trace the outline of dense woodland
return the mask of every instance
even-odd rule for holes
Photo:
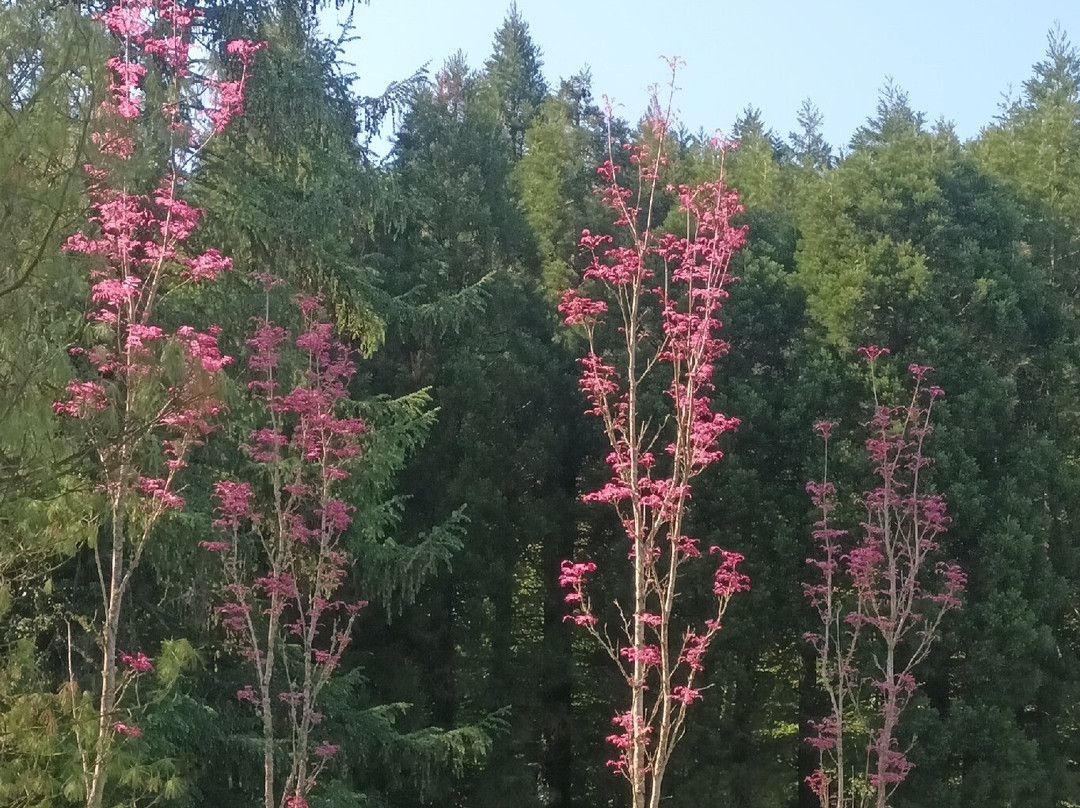
[[[264,310],[296,332],[304,326],[288,295],[318,295],[335,333],[362,357],[344,392],[343,408],[368,426],[342,496],[355,510],[340,542],[348,557],[345,598],[367,600],[320,701],[317,741],[333,748],[308,799],[313,806],[593,808],[626,804],[626,784],[604,763],[622,681],[608,658],[573,621],[559,578],[563,559],[596,561],[593,601],[602,609],[624,585],[626,547],[610,509],[581,499],[604,482],[607,443],[578,386],[581,333],[563,325],[556,304],[588,263],[577,244],[582,231],[610,232],[612,221],[595,193],[609,144],[647,136],[638,121],[606,120],[586,70],[564,79],[548,76],[524,18],[512,8],[482,65],[454,56],[438,69],[403,78],[379,97],[358,97],[338,40],[317,26],[324,3],[293,0],[206,0],[197,26],[200,60],[227,64],[226,42],[267,41],[252,57],[243,112],[200,153],[181,196],[207,211],[190,241],[231,257],[234,271],[160,299],[156,316],[170,328],[220,326],[221,351],[240,358]],[[914,767],[889,804],[899,808],[1064,808],[1080,804],[1080,521],[1080,53],[1055,29],[1045,57],[977,138],[963,143],[947,124],[930,124],[892,83],[847,145],[825,143],[818,111],[807,101],[796,133],[775,133],[752,107],[735,122],[723,172],[745,206],[736,223],[749,226],[722,319],[730,350],[716,365],[716,405],[742,423],[721,441],[725,456],[697,480],[689,516],[697,536],[743,554],[751,590],[734,598],[706,661],[706,687],[669,770],[664,803],[675,808],[817,806],[806,780],[818,763],[804,737],[825,710],[813,650],[804,637],[817,618],[804,593],[816,514],[805,484],[822,470],[815,420],[836,419],[829,456],[840,512],[854,516],[872,472],[863,452],[871,389],[858,346],[888,346],[877,380],[885,396],[903,393],[908,364],[931,365],[945,396],[935,405],[928,474],[952,517],[940,551],[967,572],[962,607],[946,615],[898,734]],[[56,412],[95,338],[87,259],[61,246],[88,225],[94,116],[106,92],[105,62],[115,47],[87,1],[7,0],[0,8],[0,806],[88,805],[79,733],[96,707],[103,613],[97,566],[116,533],[85,429]],[[249,366],[237,360],[213,382],[221,413],[179,473],[185,507],[156,521],[131,581],[117,648],[132,656],[122,724],[103,773],[104,805],[245,806],[258,804],[264,777],[259,719],[242,697],[253,676],[223,624],[227,576],[213,552],[216,481],[253,479],[254,460],[241,449],[262,415],[247,394]],[[673,131],[670,182],[690,184],[716,178],[717,158],[704,132]],[[684,608],[694,611],[709,580],[687,576]],[[382,160],[370,144],[389,125],[394,146]],[[287,287],[267,294],[252,273],[274,273]],[[151,171],[159,131],[145,130],[143,159]]]

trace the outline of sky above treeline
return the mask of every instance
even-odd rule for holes
[[[1074,0],[821,0],[815,3],[792,0],[687,0],[681,3],[597,0],[518,0],[518,7],[543,55],[545,76],[551,85],[587,66],[591,69],[595,98],[608,95],[620,115],[635,121],[647,103],[649,86],[666,80],[668,70],[661,57],[678,56],[685,64],[678,73],[676,106],[681,120],[691,129],[727,131],[748,103],[760,109],[767,125],[783,136],[796,127],[796,110],[809,97],[823,113],[825,136],[840,147],[874,111],[879,91],[890,76],[929,121],[950,120],[962,138],[972,138],[996,116],[1005,94],[1018,92],[1045,51],[1048,31],[1057,24],[1075,41],[1080,40],[1080,2]],[[509,10],[510,0],[370,0],[370,5],[356,5],[353,20],[357,41],[348,44],[345,53],[361,94],[373,95],[426,64],[432,73],[460,48],[475,68],[490,54],[493,34]]]

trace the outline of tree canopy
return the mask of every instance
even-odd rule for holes
[[[588,596],[610,623],[637,619],[610,606],[631,584],[621,521],[581,499],[619,475],[620,442],[609,444],[580,385],[581,355],[603,364],[625,349],[627,331],[586,332],[558,312],[564,291],[600,276],[585,245],[640,246],[610,215],[611,175],[632,176],[657,138],[656,121],[608,119],[594,102],[590,71],[551,77],[521,8],[512,4],[486,58],[471,64],[462,53],[365,98],[342,67],[342,40],[320,32],[321,2],[203,2],[190,75],[157,39],[116,61],[120,40],[94,16],[113,4],[21,0],[0,6],[0,665],[0,806],[252,806],[266,790],[280,806],[595,808],[626,804],[609,741],[623,736],[611,720],[627,681],[577,629],[564,560],[596,562]],[[751,104],[732,125],[733,144],[672,127],[648,225],[665,246],[641,251],[651,272],[704,216],[678,193],[721,178],[739,197],[729,223],[747,237],[731,255],[720,351],[708,362],[715,406],[740,424],[716,437],[723,460],[702,465],[686,510],[689,535],[743,556],[751,590],[732,600],[688,701],[700,701],[666,770],[666,806],[816,807],[814,726],[829,710],[811,635],[820,616],[805,593],[821,527],[806,485],[823,466],[813,423],[838,420],[827,450],[837,518],[860,531],[877,468],[864,452],[873,394],[859,347],[888,348],[875,365],[875,392],[893,404],[908,388],[906,368],[934,366],[934,430],[925,430],[925,485],[948,506],[933,558],[962,567],[968,585],[916,670],[894,738],[910,765],[887,803],[895,808],[1067,808],[1080,800],[1080,551],[1080,117],[1080,51],[1055,27],[1045,56],[977,137],[963,141],[892,81],[846,145],[826,142],[821,111],[807,98],[786,138]],[[123,296],[152,277],[152,244],[181,265],[209,255],[232,261],[214,284],[193,284],[178,268],[142,319],[124,320]],[[257,694],[261,646],[237,642],[236,619],[249,614],[282,634],[272,682],[309,683]],[[115,237],[102,206],[138,193],[147,203],[127,232],[142,245],[118,262],[85,246]],[[715,579],[688,569],[671,612],[696,626],[715,612]],[[206,404],[207,429],[183,449],[150,437],[176,426],[173,399]],[[199,150],[174,138],[241,89],[244,107]],[[111,618],[106,569],[120,544],[129,563],[122,621]],[[646,382],[634,412],[660,432],[673,391]],[[103,120],[126,103],[165,110],[163,119],[135,114],[120,146],[103,136]],[[318,421],[338,437],[293,455],[320,396],[331,402]],[[673,328],[670,312],[633,318],[636,351]],[[169,247],[157,210],[193,216],[182,249]],[[111,197],[100,169],[130,145],[132,153],[108,177],[122,187]],[[293,554],[275,555],[270,538],[316,541]],[[188,80],[210,82],[184,95],[169,109],[168,89]],[[390,155],[373,155],[372,137],[391,126]],[[267,330],[292,334],[271,363]],[[245,510],[222,498],[240,491],[261,507]],[[145,67],[137,93],[112,90]],[[152,0],[154,13],[178,14],[183,6]],[[184,510],[154,510],[169,497],[183,498]],[[309,465],[332,447],[342,463]],[[113,342],[136,358],[111,362]]]

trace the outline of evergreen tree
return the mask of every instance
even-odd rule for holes
[[[1029,373],[1048,383],[1054,374],[1043,363],[1059,351],[1060,327],[1045,317],[1055,295],[1044,274],[1020,249],[1021,225],[1014,201],[976,168],[949,131],[926,132],[903,94],[888,85],[875,117],[854,137],[852,153],[828,176],[803,209],[797,280],[806,292],[812,339],[837,350],[830,375],[841,379],[856,344],[887,344],[904,363],[934,364],[948,393],[937,434],[936,487],[945,492],[954,518],[945,550],[968,568],[972,587],[944,650],[934,655],[926,675],[928,700],[916,709],[911,733],[919,738],[911,784],[897,802],[912,805],[1050,804],[1062,794],[1060,730],[1044,705],[1070,698],[1076,679],[1055,658],[1073,644],[1058,594],[1074,573],[1075,562],[1061,527],[1073,517],[1034,513],[1033,502],[1072,503],[1073,476],[1054,438],[1054,416]],[[954,780],[946,773],[963,767],[966,777]],[[828,414],[852,411],[836,402]],[[1001,440],[1003,435],[1025,435],[1021,441]],[[1042,541],[1027,531],[1038,523]]]
[[[820,172],[830,168],[833,162],[832,148],[826,141],[821,130],[824,119],[819,109],[808,99],[804,99],[797,114],[796,119],[800,127],[799,131],[790,133],[789,138],[795,159],[803,168]]]
[[[429,442],[406,475],[412,513],[446,513],[464,504],[468,524],[464,549],[453,571],[423,596],[424,618],[416,612],[401,640],[423,650],[415,661],[424,671],[432,719],[442,726],[509,706],[509,737],[499,745],[484,775],[464,792],[470,805],[497,805],[512,791],[524,805],[546,802],[568,806],[575,797],[570,778],[568,644],[555,582],[559,548],[573,541],[572,507],[577,451],[571,430],[576,420],[569,363],[552,341],[553,318],[542,296],[540,259],[528,223],[515,198],[514,152],[501,115],[487,103],[487,76],[471,74],[458,58],[443,68],[431,88],[418,94],[404,122],[392,157],[397,183],[415,204],[401,235],[385,246],[394,304],[377,381],[393,391],[405,385],[428,384],[440,415]],[[556,206],[565,181],[555,177],[555,188],[534,202]],[[556,136],[572,136],[552,117]]]
[[[541,282],[548,299],[555,300],[569,285],[577,252],[577,239],[581,231],[595,215],[589,191],[594,173],[591,169],[599,157],[593,148],[592,132],[576,124],[573,119],[579,115],[575,96],[570,101],[552,97],[544,103],[525,136],[526,151],[515,167],[513,177],[517,198],[523,210],[542,263]]]
[[[1039,259],[1050,266],[1053,282],[1060,284],[1074,297],[1080,292],[1080,261],[1077,257],[1079,235],[1076,224],[1080,217],[1080,194],[1077,190],[1077,179],[1080,175],[1080,55],[1061,28],[1049,32],[1046,58],[1034,65],[1034,75],[1024,83],[1021,97],[1004,106],[996,122],[985,130],[974,150],[986,171],[1012,188],[1023,201],[1027,220],[1026,235]]]
[[[525,149],[525,133],[548,93],[542,73],[541,51],[531,38],[528,25],[519,13],[516,2],[513,2],[502,25],[495,33],[492,55],[486,60],[484,75],[486,85],[493,94],[495,103],[505,126],[515,155],[520,156]]]

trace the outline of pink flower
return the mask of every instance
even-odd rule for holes
[[[807,744],[819,752],[833,749],[839,736],[837,720],[833,717],[829,717],[821,721],[811,721],[810,725],[813,730],[813,734],[808,736],[806,740]]]
[[[134,655],[128,654],[121,655],[121,661],[129,667],[134,673],[145,673],[154,669],[151,661],[143,652],[138,652]]]
[[[579,242],[579,246],[584,250],[591,251],[595,251],[603,246],[603,245],[613,243],[613,237],[601,234],[597,235],[592,234],[588,229],[583,229]]]
[[[230,54],[237,55],[245,65],[249,62],[251,56],[259,50],[268,47],[267,41],[253,42],[247,40],[237,39],[227,43],[226,48],[226,52]]]
[[[607,311],[607,305],[604,301],[591,299],[581,294],[578,290],[568,289],[563,294],[558,310],[564,317],[564,325],[576,325],[589,322]]]
[[[253,337],[246,342],[255,350],[249,360],[249,366],[252,370],[263,371],[269,371],[276,367],[279,361],[279,348],[288,335],[285,329],[270,322],[264,322],[257,328]]]
[[[103,13],[94,15],[94,19],[104,22],[109,31],[121,39],[129,37],[139,41],[143,35],[150,30],[150,25],[143,13],[150,7],[146,0],[120,0]]]
[[[692,671],[703,671],[703,660],[709,646],[710,638],[707,634],[703,635],[688,630],[684,638],[683,647],[678,660],[680,662],[685,662]]]
[[[818,769],[804,779],[810,789],[817,797],[823,805],[828,804],[828,798],[831,781],[822,769]]]
[[[219,517],[215,522],[215,526],[226,527],[237,527],[241,521],[252,518],[252,503],[254,495],[250,483],[223,480],[213,484],[214,497],[218,504],[216,511]]]
[[[70,400],[54,402],[53,407],[55,412],[75,417],[85,417],[88,413],[105,409],[107,402],[105,390],[100,383],[91,381],[83,382],[72,381],[68,383],[66,390],[70,396]]]
[[[624,647],[619,650],[619,654],[632,663],[639,662],[649,666],[659,666],[662,661],[660,650],[658,646],[652,645],[644,645],[639,648],[629,647]]]
[[[159,39],[149,39],[143,44],[144,53],[158,55],[167,64],[176,69],[183,70],[188,62],[189,46],[180,36],[167,36]]]
[[[607,502],[611,503],[616,502],[630,498],[634,492],[626,485],[620,482],[608,482],[600,489],[594,492],[588,493],[582,496],[582,500],[586,502]]]
[[[872,345],[859,347],[857,350],[858,353],[866,358],[871,363],[875,362],[877,358],[883,355],[887,355],[891,353],[890,349]]]
[[[251,607],[245,603],[227,602],[218,607],[216,611],[221,618],[223,626],[230,631],[239,633],[247,630],[248,616],[251,611]]]
[[[739,592],[750,591],[750,580],[748,576],[738,571],[737,567],[745,559],[741,554],[721,549],[717,547],[711,547],[709,552],[720,554],[721,562],[714,576],[714,593],[720,597],[728,597]]]
[[[179,510],[184,508],[185,500],[171,489],[167,480],[157,478],[139,477],[138,486],[141,493],[161,502],[165,508]]]
[[[316,515],[322,516],[330,530],[341,532],[347,529],[352,520],[350,513],[356,508],[337,499],[330,499],[325,502],[322,508],[315,511]]]
[[[568,615],[564,616],[563,621],[571,621],[580,626],[592,626],[598,623],[597,617],[587,613],[581,613],[574,615]]]
[[[97,302],[102,302],[111,307],[117,307],[127,303],[138,295],[141,281],[138,277],[130,276],[123,279],[106,279],[94,284],[91,290],[91,299]]]
[[[141,731],[137,726],[129,725],[119,721],[113,723],[113,727],[114,731],[122,735],[133,738],[137,738],[141,736]]]
[[[192,281],[215,280],[220,272],[232,269],[232,260],[222,255],[217,249],[211,248],[196,257],[185,261],[186,269],[182,276]]]
[[[673,700],[687,705],[692,703],[696,700],[701,699],[700,690],[684,686],[677,686],[672,689],[670,697]]]
[[[145,325],[138,323],[132,323],[128,326],[126,343],[129,348],[135,351],[143,350],[145,342],[153,341],[162,338],[163,332],[159,326]]]
[[[302,314],[309,317],[313,315],[318,309],[321,304],[321,297],[314,295],[301,293],[292,296],[292,301]]]
[[[596,563],[590,562],[576,563],[564,560],[561,564],[561,573],[559,581],[560,586],[567,587],[577,587],[584,583],[584,575],[596,571]]]
[[[298,593],[296,582],[292,575],[282,572],[270,572],[266,576],[256,579],[255,585],[262,590],[267,597],[293,598],[297,597]]]
[[[189,357],[198,361],[204,370],[209,373],[216,373],[232,362],[232,357],[221,354],[213,327],[207,333],[199,332],[190,326],[182,326],[176,330],[176,336],[182,343]]]

